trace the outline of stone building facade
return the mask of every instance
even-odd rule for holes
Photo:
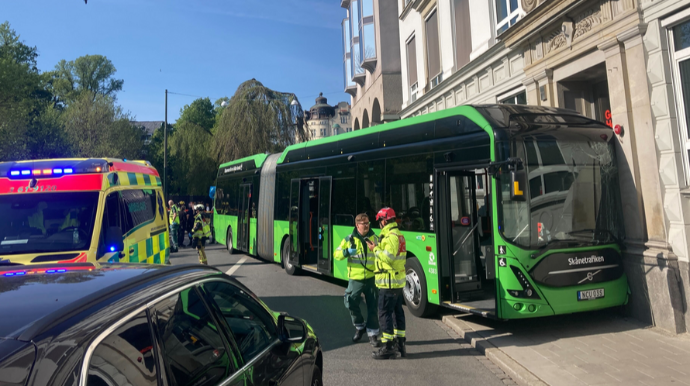
[[[318,98],[316,98],[315,105],[305,112],[305,128],[309,135],[309,139],[313,140],[340,134],[352,131],[352,121],[349,103],[343,101],[334,106],[329,105],[326,99],[321,92]]]
[[[400,57],[398,25],[398,0],[341,0],[341,6],[347,10],[347,17],[342,21],[343,41],[343,68],[345,92],[349,93],[352,97],[351,101],[352,127],[357,130],[378,124],[399,119],[402,101]]]
[[[414,1],[403,1],[403,7],[399,15],[400,45],[402,59],[403,109],[400,115],[404,118],[465,104],[500,103],[526,103],[522,53],[506,48],[498,38],[491,0],[418,0]]]

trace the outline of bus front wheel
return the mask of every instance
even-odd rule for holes
[[[412,314],[418,317],[426,317],[432,315],[436,310],[436,306],[428,302],[427,295],[427,288],[425,276],[423,269],[417,258],[414,256],[406,260],[406,283],[403,292],[406,303],[408,308]]]
[[[299,275],[301,269],[289,262],[290,248],[290,243],[289,239],[285,239],[281,252],[281,260],[284,266],[286,273],[292,276],[295,275]]]
[[[226,239],[226,246],[229,254],[232,255],[233,253],[233,249],[232,232],[230,228],[229,227],[227,232]]]

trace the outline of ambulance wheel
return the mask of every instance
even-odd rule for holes
[[[226,245],[228,253],[231,255],[233,254],[233,250],[232,233],[231,229],[229,228],[227,232],[226,239]]]
[[[293,276],[301,274],[301,269],[292,264],[289,260],[290,250],[290,240],[286,239],[283,244],[281,251],[281,260],[284,266],[284,268],[287,274]]]
[[[404,298],[409,311],[414,315],[418,317],[426,317],[435,313],[437,306],[429,303],[427,297],[427,288],[425,276],[422,266],[416,257],[412,256],[406,260],[406,283],[403,292]]]

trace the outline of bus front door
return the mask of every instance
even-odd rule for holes
[[[449,291],[444,297],[452,303],[474,302],[476,294],[481,297],[482,282],[478,272],[479,251],[477,239],[478,230],[476,191],[476,181],[474,171],[462,171],[442,171],[437,173],[438,210],[436,223],[439,240],[439,247],[442,259],[442,275],[449,286]]]
[[[240,196],[238,202],[240,204],[238,216],[237,233],[237,244],[236,248],[241,251],[247,253],[249,250],[249,228],[251,213],[250,214],[251,206],[252,184],[240,184],[239,194]]]
[[[318,271],[329,275],[332,271],[331,257],[332,255],[331,236],[331,188],[332,184],[331,181],[332,177],[319,177],[318,214]]]
[[[301,251],[299,234],[300,214],[299,206],[300,202],[301,183],[300,179],[292,179],[291,183],[289,228],[290,252],[288,258],[289,263],[298,267],[300,266],[300,251]]]

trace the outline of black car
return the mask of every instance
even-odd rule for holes
[[[0,385],[43,386],[133,386],[156,385],[172,386],[239,385],[322,385],[322,353],[319,342],[310,326],[302,320],[271,311],[245,286],[214,268],[198,265],[162,266],[115,264],[111,265],[72,264],[68,265],[0,266]]]

